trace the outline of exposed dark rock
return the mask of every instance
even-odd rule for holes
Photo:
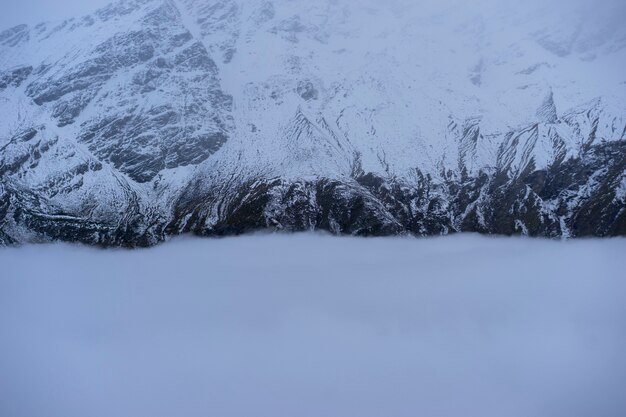
[[[318,92],[314,85],[311,81],[299,81],[297,88],[297,92],[299,96],[303,99],[307,101],[314,100],[318,100]]]
[[[33,66],[25,66],[6,71],[0,71],[0,92],[8,87],[18,87],[29,77],[33,70]]]

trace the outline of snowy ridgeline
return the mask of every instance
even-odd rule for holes
[[[429,239],[360,239],[297,235],[293,236],[259,236],[220,240],[180,240],[153,249],[134,251],[105,251],[69,246],[34,246],[0,250],[1,276],[0,285],[0,416],[98,417],[123,416],[309,416],[313,417],[380,416],[625,416],[626,352],[626,239],[560,242],[522,239],[499,239],[464,236]]]

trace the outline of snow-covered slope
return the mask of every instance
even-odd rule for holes
[[[516,4],[492,1],[323,0],[123,0],[85,17],[30,27],[22,25],[0,32],[0,241],[5,243],[58,239],[104,244],[146,245],[176,233],[229,234],[264,228],[294,230],[317,229],[356,234],[437,234],[457,231],[562,236],[626,234],[626,46],[626,3],[611,0]]]

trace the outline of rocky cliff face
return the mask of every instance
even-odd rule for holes
[[[469,8],[453,1],[419,6],[407,1],[353,1],[123,0],[85,17],[34,26],[19,25],[0,34],[0,244],[58,240],[93,244],[135,246],[152,245],[175,234],[227,235],[259,230],[325,230],[339,234],[376,235],[470,232],[558,237],[626,235],[626,79],[620,68],[626,67],[625,5],[616,2],[589,9],[585,2],[573,2],[568,9],[527,5]]]

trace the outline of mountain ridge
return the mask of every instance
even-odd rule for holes
[[[580,26],[568,34],[569,25],[554,27],[551,12],[486,10],[472,14],[447,8],[422,11],[406,2],[379,3],[274,1],[122,0],[87,16],[56,24],[22,25],[0,32],[0,109],[5,115],[0,123],[0,244],[58,240],[111,246],[146,246],[177,234],[226,235],[261,230],[326,230],[337,234],[380,235],[470,232],[558,237],[626,235],[626,80],[613,69],[626,60],[626,31],[605,15],[603,32]],[[596,15],[583,16],[573,6],[569,13],[591,21]],[[613,15],[626,11],[617,3]]]

